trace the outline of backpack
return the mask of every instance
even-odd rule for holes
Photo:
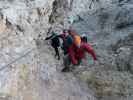
[[[80,47],[81,41],[81,37],[79,35],[75,35],[74,38],[74,44],[78,47]]]
[[[69,35],[65,38],[65,42],[63,42],[62,47],[63,52],[64,50],[64,54],[65,56],[68,52],[68,48],[73,44],[73,39],[71,35]]]
[[[72,45],[74,41],[71,35],[68,35],[66,38],[66,43],[67,47],[71,46]]]
[[[58,36],[57,33],[53,32],[52,35],[53,33],[53,37],[51,39],[51,43],[52,41],[51,45],[54,47],[59,47],[60,45],[60,41]]]

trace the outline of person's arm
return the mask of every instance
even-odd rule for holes
[[[62,38],[62,35],[58,35],[55,37]]]
[[[84,42],[83,47],[90,55],[91,53],[92,58],[93,56],[94,61],[97,60],[96,55],[93,49],[90,44],[86,43],[85,44]]]
[[[58,35],[56,36],[62,39],[65,37],[65,34],[59,34],[61,35]]]
[[[52,35],[50,36],[45,38],[45,40],[48,40],[52,38],[54,36]]]

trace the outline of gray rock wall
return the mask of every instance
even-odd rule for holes
[[[0,90],[0,99],[4,100],[45,100],[43,99],[52,100],[58,100],[63,98],[63,100],[86,100],[89,98],[92,100],[96,97],[93,96],[101,97],[107,96],[106,100],[112,99],[112,96],[118,96],[119,98],[125,96],[133,96],[132,88],[133,58],[133,18],[133,0],[18,0],[1,0],[0,3],[0,71]],[[80,84],[81,80],[77,80],[73,74],[68,74],[60,73],[60,69],[63,67],[61,62],[57,62],[53,57],[53,51],[48,45],[46,41],[44,42],[43,40],[46,36],[47,31],[50,26],[52,27],[54,31],[61,32],[62,28],[67,28],[70,26],[80,34],[86,33],[88,35],[89,41],[93,46],[97,55],[98,59],[96,64],[84,66],[79,66],[74,73],[82,79],[88,84],[88,87]],[[76,18],[76,21],[72,24],[69,23],[69,17]],[[47,92],[44,90],[48,90]]]

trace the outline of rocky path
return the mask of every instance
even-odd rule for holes
[[[86,85],[82,83],[81,84],[75,76],[71,73],[64,73],[60,72],[61,67],[62,65],[55,59],[51,53],[52,52],[50,48],[41,42],[40,41],[40,46],[38,47],[39,57],[39,61],[40,65],[38,74],[39,78],[38,80],[39,84],[38,89],[40,97],[41,95],[41,100],[94,100],[94,98],[91,93],[88,89]]]

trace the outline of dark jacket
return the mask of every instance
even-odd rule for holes
[[[51,45],[54,47],[59,47],[60,45],[60,41],[58,35],[52,34],[52,35],[46,38],[45,40],[47,40],[51,39]]]

